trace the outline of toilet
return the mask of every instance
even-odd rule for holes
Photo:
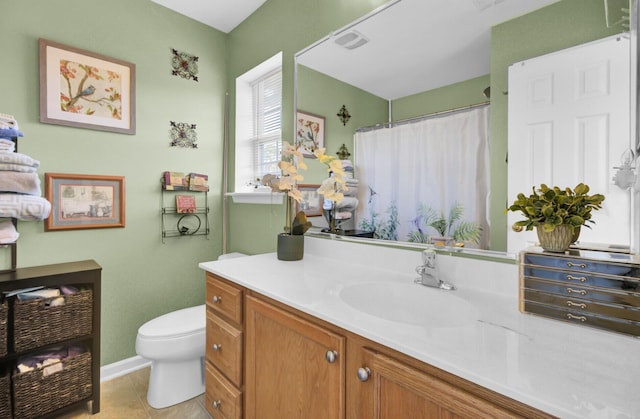
[[[139,328],[136,340],[136,353],[140,356],[151,361],[151,369],[148,387],[147,400],[150,406],[157,409],[167,407],[187,400],[204,393],[204,369],[206,312],[205,305],[200,305],[171,312],[148,321]]]
[[[204,363],[206,340],[205,332],[206,318],[206,307],[205,304],[178,310],[162,315],[143,324],[138,330],[135,347],[138,355],[151,361],[151,368],[148,387],[147,400],[150,406],[157,409],[163,408],[177,404],[202,394],[205,390],[204,371]],[[230,253],[220,256],[218,260],[247,256],[241,253]]]

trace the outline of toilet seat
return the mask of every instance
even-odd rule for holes
[[[184,337],[195,334],[201,333],[205,329],[206,321],[206,309],[203,304],[198,306],[182,309],[165,314],[151,320],[142,325],[138,331],[138,336],[146,340],[162,339]]]

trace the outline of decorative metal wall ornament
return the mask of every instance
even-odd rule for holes
[[[192,124],[188,123],[170,121],[171,128],[170,130],[171,146],[174,147],[193,148],[197,148],[197,144],[195,143],[197,140],[196,124]]]
[[[171,49],[173,55],[172,58],[172,75],[176,75],[186,79],[192,79],[197,82],[198,80],[197,73],[198,75],[198,66],[197,64],[199,57],[182,52],[175,49]]]
[[[343,105],[337,115],[340,119],[340,120],[346,127],[346,124],[351,117],[345,105]]]
[[[336,154],[340,160],[347,160],[351,154],[348,150],[345,144],[343,143]]]

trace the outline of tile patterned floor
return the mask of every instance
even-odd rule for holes
[[[71,412],[60,417],[64,419],[136,419],[159,418],[192,419],[211,419],[204,405],[204,394],[177,405],[162,409],[155,409],[148,405],[146,398],[149,371],[148,367],[123,376],[101,383],[101,411],[97,414],[91,415],[88,406]]]

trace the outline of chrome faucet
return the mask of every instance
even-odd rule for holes
[[[420,278],[415,279],[415,283],[425,286],[443,289],[446,290],[455,290],[455,286],[440,279],[436,263],[436,251],[431,249],[427,249],[422,252],[422,265],[416,267],[416,272],[420,274]]]

